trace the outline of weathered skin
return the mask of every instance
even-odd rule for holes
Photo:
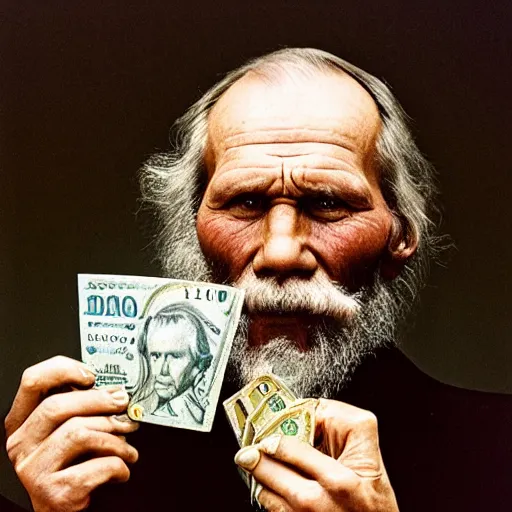
[[[331,278],[347,285],[356,286],[379,261],[386,247],[391,225],[391,215],[381,194],[374,162],[374,147],[380,124],[378,112],[370,96],[354,81],[341,75],[320,76],[312,82],[287,80],[280,86],[266,83],[256,77],[246,77],[233,86],[215,106],[210,119],[208,165],[210,180],[198,214],[197,227],[202,247],[206,254],[227,264],[233,279],[250,263],[256,272],[279,273],[311,273],[321,267]]]

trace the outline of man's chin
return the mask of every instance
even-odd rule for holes
[[[280,336],[267,338],[257,346],[238,347],[234,352],[230,361],[230,377],[241,387],[263,374],[272,373],[280,377],[295,391],[298,396],[315,396],[314,364],[310,364],[315,360],[314,349],[302,347],[298,345],[296,337]],[[327,393],[326,388],[322,392]]]
[[[164,402],[173,399],[176,395],[177,394],[175,389],[171,389],[167,388],[155,386],[155,391],[157,395],[160,402]]]

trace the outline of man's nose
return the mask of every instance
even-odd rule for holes
[[[258,274],[279,275],[313,273],[317,267],[317,260],[307,245],[308,227],[301,217],[301,213],[294,204],[278,204],[271,207],[267,213],[264,223],[262,243],[253,261],[253,270]]]
[[[160,374],[164,376],[170,376],[170,363],[171,357],[172,356],[168,355],[163,356],[165,357],[161,368]]]

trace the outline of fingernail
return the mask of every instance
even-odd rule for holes
[[[121,423],[125,426],[129,426],[130,427],[130,431],[133,432],[139,429],[140,425],[141,424],[137,422],[132,420],[127,414],[122,414],[124,415],[115,415],[114,414],[113,419]]]
[[[116,405],[124,405],[128,403],[129,399],[129,397],[127,393],[124,389],[117,389],[113,388],[115,389],[109,389],[108,392],[110,393],[113,400]]]
[[[271,456],[275,455],[278,449],[282,436],[280,435],[273,435],[264,439],[256,445],[258,449]]]
[[[124,423],[131,423],[135,425],[139,426],[139,424],[131,420],[127,414],[123,414],[121,415],[114,415],[113,418],[117,421]]]
[[[89,379],[95,378],[95,374],[91,371],[80,367],[79,370],[82,376],[85,378],[91,380]]]
[[[256,467],[259,462],[261,455],[260,451],[255,446],[250,446],[242,449],[237,453],[234,460],[237,465],[248,471],[252,471]]]

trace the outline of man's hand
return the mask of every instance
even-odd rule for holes
[[[340,402],[320,399],[316,415],[316,448],[291,437],[283,436],[266,439],[254,447],[245,448],[238,452],[235,461],[244,469],[249,470],[263,487],[257,501],[270,512],[301,511],[330,512],[338,511],[349,512],[397,512],[398,508],[394,494],[385,470],[379,447],[376,417],[371,413]]]
[[[96,379],[83,363],[59,356],[33,366],[24,372],[20,386],[11,409],[5,420],[7,439],[7,452],[20,480],[30,495],[35,512],[79,511],[88,507],[92,490],[109,481],[125,482],[129,477],[130,473],[126,463],[134,463],[138,457],[137,451],[124,440],[123,435],[137,429],[138,425],[124,416],[114,416],[125,411],[128,403],[128,394],[120,387],[90,389]],[[55,394],[49,393],[69,389]]]

